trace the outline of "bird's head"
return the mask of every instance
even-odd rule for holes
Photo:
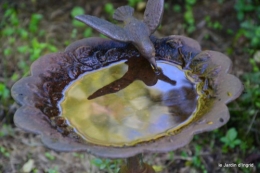
[[[143,57],[147,59],[155,69],[157,69],[157,65],[155,59],[155,49],[153,43],[149,40],[151,39],[145,39],[140,42],[136,43],[134,43],[135,47],[136,47]]]

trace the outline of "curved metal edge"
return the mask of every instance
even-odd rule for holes
[[[212,62],[218,66],[221,66],[221,70],[219,75],[217,81],[219,84],[217,90],[218,98],[221,98],[221,101],[226,104],[227,104],[239,97],[244,89],[242,82],[235,76],[231,74],[230,74],[232,70],[232,61],[225,55],[219,52],[213,51],[207,50],[209,51],[202,51],[209,54],[211,58]]]
[[[37,87],[33,84],[35,83],[31,83],[32,81],[36,83],[40,80],[39,79],[32,76],[28,76],[28,77],[23,78],[18,81],[12,86],[11,90],[11,94],[15,101],[18,102],[19,105],[34,105],[34,103],[31,98],[33,97],[33,95],[32,91],[37,93],[38,91]],[[25,92],[26,94],[26,95],[24,94]],[[29,87],[30,84],[30,89]]]
[[[62,61],[63,55],[62,53],[51,53],[53,54],[48,54],[43,56],[32,63],[30,70],[31,72],[31,76],[39,76],[43,71],[44,70],[45,74],[48,70],[49,69],[53,68],[57,68],[57,66],[60,66],[56,64],[61,61]]]
[[[96,37],[89,37],[91,38],[86,38],[79,40],[76,41],[72,43],[67,47],[66,46],[65,52],[73,51],[78,48],[82,46],[88,46],[93,48],[95,47],[99,47],[107,49],[115,47],[120,48],[122,48],[128,45],[128,43],[125,43],[108,39],[104,38]]]
[[[42,124],[40,127],[38,123],[42,120],[44,119],[42,115],[42,114],[37,111],[36,111],[37,112],[33,114],[30,112],[35,111],[35,107],[29,106],[21,106],[16,112],[14,116],[14,124],[18,127],[26,131],[31,132],[35,134],[41,134],[42,126],[43,128]],[[40,117],[40,121],[38,120],[38,122],[34,122],[35,120],[31,117],[33,116],[37,116],[38,119]]]
[[[34,107],[28,106],[21,106],[16,112],[14,118],[14,122],[16,126],[28,132],[40,135],[42,141],[44,145],[51,149],[58,151],[64,152],[81,151],[85,151],[89,153],[99,157],[114,158],[123,158],[132,156],[142,152],[145,147],[140,148],[136,147],[123,148],[119,148],[111,147],[108,151],[107,147],[97,146],[90,144],[84,144],[76,142],[72,139],[67,137],[62,136],[62,134],[58,133],[56,129],[51,127],[50,124],[45,116],[41,111]],[[115,157],[115,153],[118,155]]]
[[[194,50],[201,51],[201,45],[195,40],[191,38],[185,36],[179,35],[172,35],[168,36],[169,39],[173,38],[176,39],[180,39],[183,45],[185,45],[191,49]]]
[[[59,151],[71,151],[71,148],[74,148],[73,152],[74,151],[87,150],[87,146],[79,143],[76,143],[74,140],[67,137],[62,136],[62,134],[58,133],[56,129],[51,127],[49,122],[44,114],[38,109],[34,107],[28,106],[21,106],[16,112],[14,118],[14,122],[16,126],[26,131],[36,134],[40,135],[43,142],[46,146],[52,149]],[[62,143],[59,141],[63,141]]]

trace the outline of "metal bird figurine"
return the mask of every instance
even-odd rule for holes
[[[76,16],[76,19],[83,22],[89,26],[95,29],[101,33],[114,40],[125,42],[129,42],[133,44],[137,49],[152,65],[157,70],[157,65],[155,59],[155,50],[154,46],[149,37],[157,28],[159,25],[162,17],[164,6],[164,0],[148,0],[144,14],[144,20],[142,21],[135,18],[133,16],[134,9],[129,6],[124,6],[117,8],[113,16],[113,18],[119,21],[123,21],[125,26],[123,28],[107,21],[94,16],[86,15],[82,15]]]

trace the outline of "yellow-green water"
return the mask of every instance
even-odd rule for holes
[[[147,86],[142,80],[136,80],[132,82],[126,81],[130,84],[121,90],[117,89],[123,84],[119,82],[113,86],[114,91],[119,91],[94,98],[89,100],[88,97],[103,87],[121,78],[127,73],[128,67],[124,62],[108,67],[97,71],[85,74],[66,89],[64,100],[60,103],[62,114],[68,121],[84,139],[90,142],[102,145],[112,145],[116,146],[125,145],[131,145],[141,141],[145,141],[159,137],[171,129],[177,129],[189,121],[196,109],[198,97],[196,93],[195,85],[190,82],[185,76],[184,72],[172,64],[162,62],[158,62],[158,66],[162,69],[165,76],[172,80],[177,81],[176,85],[159,78],[154,86]]]

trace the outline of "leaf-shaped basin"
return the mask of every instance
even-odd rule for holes
[[[238,97],[243,89],[241,82],[234,76],[230,74],[231,62],[229,58],[219,52],[211,51],[201,51],[199,44],[195,41],[189,38],[181,36],[171,36],[159,39],[152,36],[151,39],[155,47],[158,66],[161,68],[160,73],[156,75],[149,64],[134,47],[129,44],[98,38],[83,39],[70,45],[64,52],[46,55],[34,62],[31,68],[31,76],[19,80],[12,88],[12,96],[21,106],[15,114],[14,119],[16,125],[21,128],[34,133],[40,134],[43,142],[46,146],[59,151],[87,151],[97,156],[115,158],[129,157],[144,152],[165,152],[174,150],[187,144],[195,134],[216,129],[225,124],[229,118],[229,114],[226,104]]]

